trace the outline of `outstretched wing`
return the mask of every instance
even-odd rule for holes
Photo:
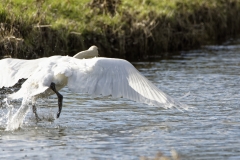
[[[8,87],[12,86],[17,83],[19,79],[26,78],[28,78],[34,71],[37,68],[39,59],[35,60],[23,60],[19,59],[7,58],[8,59],[4,59],[0,60],[0,88],[4,87]]]
[[[18,65],[14,65],[16,66],[12,67],[13,69],[16,67],[21,67],[20,69],[16,70],[16,73],[11,76],[8,77],[11,78],[15,78],[17,82],[18,78],[27,78],[27,79],[22,85],[20,89],[16,92],[7,96],[8,98],[13,99],[17,99],[25,97],[31,97],[42,93],[48,89],[51,83],[51,82],[55,82],[55,76],[57,76],[57,74],[63,74],[61,75],[68,74],[64,72],[65,70],[70,72],[71,71],[66,64],[71,64],[67,61],[66,63],[64,60],[68,60],[68,58],[64,56],[51,56],[53,57],[44,58],[33,60],[20,60],[18,61],[22,64]],[[8,68],[11,68],[11,65],[8,65]],[[56,74],[53,72],[57,72]],[[23,74],[20,73],[23,72]],[[59,73],[62,72],[64,73]]]
[[[187,109],[188,106],[180,103],[169,96],[163,92],[154,85],[138,72],[136,68],[132,64],[127,61],[119,59],[105,58],[92,58],[94,59],[74,60],[75,67],[72,68],[72,74],[68,78],[68,87],[71,91],[76,92],[80,92],[87,93],[95,97],[101,95],[106,96],[110,95],[113,97],[121,97],[129,99],[135,101],[155,106],[160,106],[166,108],[170,108],[174,107]]]

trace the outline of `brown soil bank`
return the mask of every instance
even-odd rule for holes
[[[188,0],[172,0],[159,2],[158,0],[137,0],[133,2],[135,3],[122,0],[94,0],[81,4],[82,8],[74,10],[80,2],[76,2],[72,0],[61,1],[61,5],[56,2],[51,2],[40,0],[25,4],[20,4],[16,2],[7,0],[1,0],[3,5],[2,9],[0,6],[0,57],[9,55],[18,58],[34,58],[55,55],[72,55],[93,45],[99,46],[101,56],[123,58],[132,61],[147,59],[152,56],[162,56],[167,52],[193,49],[205,44],[216,43],[238,35],[240,32],[240,0],[207,0],[198,0],[194,1]],[[31,12],[29,5],[34,5]]]

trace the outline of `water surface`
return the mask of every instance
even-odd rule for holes
[[[182,112],[177,110],[167,110],[157,107],[152,107],[123,99],[114,99],[106,97],[101,97],[93,99],[84,94],[76,94],[70,93],[66,87],[60,92],[65,96],[62,113],[59,119],[54,118],[58,110],[56,96],[53,96],[48,99],[37,101],[39,115],[42,119],[41,123],[36,123],[32,112],[29,112],[21,129],[13,132],[8,131],[4,131],[6,124],[4,117],[7,111],[5,107],[0,107],[0,159],[128,159],[139,159],[140,156],[152,157],[159,151],[170,157],[170,151],[174,150],[184,159],[240,159],[240,101],[240,93],[239,89],[240,83],[240,42],[226,44],[219,46],[207,46],[200,50],[186,52],[182,52],[180,56],[176,56],[172,59],[166,60],[159,60],[155,62],[139,62],[134,64],[137,69],[163,91],[175,98],[181,97],[190,92],[190,96],[180,100],[180,101],[196,108],[191,111]]]

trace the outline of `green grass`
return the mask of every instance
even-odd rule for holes
[[[0,32],[0,56],[11,55],[12,57],[25,58],[33,58],[57,54],[64,55],[72,55],[81,50],[85,49],[94,44],[98,46],[103,56],[124,58],[131,60],[139,60],[156,55],[162,55],[163,52],[169,52],[196,48],[204,44],[224,40],[239,33],[240,16],[239,12],[240,8],[240,1],[238,0],[170,0],[117,0],[65,0],[61,1],[55,0],[0,0],[0,21],[1,25]]]

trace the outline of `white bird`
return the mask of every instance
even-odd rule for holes
[[[38,98],[43,98],[56,93],[58,97],[58,108],[57,118],[59,117],[62,109],[62,104],[63,96],[58,91],[66,85],[70,91],[75,92],[87,93],[94,97],[102,95],[104,96],[121,97],[155,106],[160,106],[166,108],[170,108],[175,107],[181,109],[188,109],[188,106],[175,100],[160,90],[143,76],[132,64],[125,60],[121,59],[108,58],[98,57],[98,49],[96,46],[92,46],[86,51],[80,52],[73,57],[65,56],[54,56],[32,60],[25,60],[9,58],[0,60],[0,87],[8,87],[12,86],[18,82],[18,80],[23,78],[27,79],[22,85],[19,91],[16,92],[7,96],[8,99],[17,99],[21,98],[26,99],[26,97],[32,101],[33,111],[37,117],[35,103]],[[80,58],[89,57],[96,57],[89,59],[79,59]]]

